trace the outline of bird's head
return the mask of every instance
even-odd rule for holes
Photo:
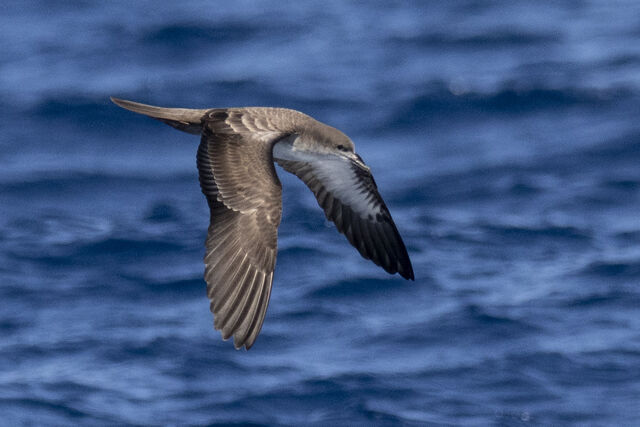
[[[353,142],[346,135],[342,134],[340,138],[332,140],[332,146],[334,153],[340,156],[345,158],[364,170],[370,170],[368,166],[364,162],[360,156],[355,152],[355,146]]]

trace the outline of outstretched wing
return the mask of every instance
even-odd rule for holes
[[[237,132],[228,125],[235,120],[241,121],[242,111],[211,110],[205,122],[203,133],[197,156],[200,184],[209,204],[211,216],[206,242],[205,277],[211,310],[214,315],[214,327],[221,332],[224,339],[234,336],[234,347],[250,349],[262,327],[270,296],[277,251],[277,230],[281,217],[281,185],[274,168],[272,153],[273,141],[283,135],[276,132]]]
[[[205,277],[216,329],[221,330],[224,340],[233,336],[236,348],[252,346],[262,326],[269,300],[277,251],[277,230],[281,217],[281,186],[273,164],[274,157],[283,168],[301,178],[313,192],[326,215],[359,251],[363,257],[370,259],[392,274],[397,272],[407,279],[415,278],[407,251],[369,170],[362,162],[327,153],[307,154],[303,156],[291,149],[292,139],[306,132],[314,139],[347,138],[342,133],[297,111],[277,108],[240,108],[200,110],[158,107],[112,98],[113,102],[126,109],[155,118],[183,131],[202,135],[197,157],[201,188],[209,203],[211,218],[206,244]]]
[[[398,273],[406,279],[414,280],[414,274],[406,248],[390,214],[378,191],[377,186],[369,169],[345,157],[330,154],[320,155],[301,154],[292,151],[289,141],[284,141],[273,148],[276,162],[287,171],[296,175],[311,189],[328,219],[334,222],[339,232],[345,235],[349,241],[360,253],[365,258],[371,260],[391,274]]]

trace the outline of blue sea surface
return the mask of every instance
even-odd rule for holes
[[[325,2],[208,1],[22,1],[0,5],[0,303],[0,425],[522,425],[640,425],[640,1],[568,0],[541,2],[509,0]],[[207,203],[199,188],[195,159],[198,138],[115,107],[108,96],[177,107],[277,106],[298,109],[347,133],[371,169],[410,253],[417,280],[405,281],[364,260],[324,216],[311,192],[294,176],[277,169],[283,184],[283,219],[279,231],[279,253],[270,305],[260,336],[251,351],[237,351],[214,330],[203,278],[204,241],[209,219]]]

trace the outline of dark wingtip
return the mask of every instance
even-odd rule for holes
[[[413,274],[413,267],[409,258],[409,254],[407,253],[405,248],[405,256],[401,258],[400,262],[398,262],[398,273],[404,278],[408,280],[417,280]]]
[[[411,264],[408,264],[407,268],[402,268],[399,272],[399,273],[404,279],[409,280],[415,281],[415,278],[413,270]]]

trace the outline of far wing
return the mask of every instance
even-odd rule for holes
[[[307,156],[298,156],[290,151],[285,143],[274,146],[274,156],[277,163],[287,171],[296,175],[311,189],[328,219],[334,222],[339,232],[345,235],[349,241],[360,253],[365,258],[371,260],[391,274],[398,273],[406,279],[414,280],[414,274],[406,248],[391,216],[378,191],[377,186],[369,170],[348,159],[334,155],[321,155],[314,158]]]

